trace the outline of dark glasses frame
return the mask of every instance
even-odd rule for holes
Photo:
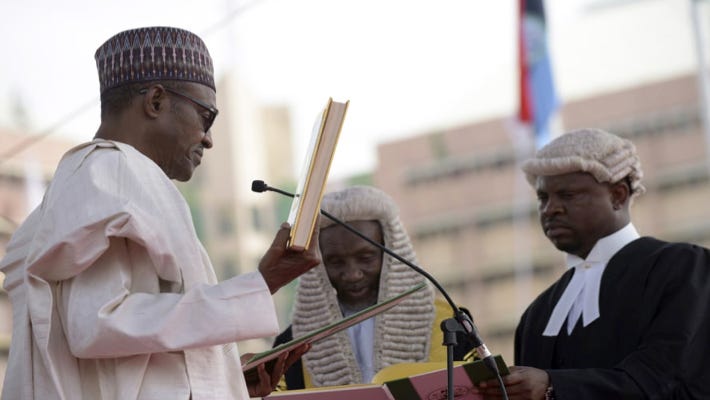
[[[206,123],[204,127],[205,132],[209,131],[220,111],[215,107],[211,106],[203,101],[195,98],[191,96],[171,88],[167,87],[163,87],[164,90],[192,102],[197,105],[203,108],[209,112],[209,116],[206,120]],[[148,88],[143,88],[138,91],[139,94],[144,94],[148,92]]]

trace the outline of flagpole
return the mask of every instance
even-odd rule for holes
[[[515,153],[516,171],[513,193],[513,240],[515,248],[514,260],[517,306],[519,311],[523,311],[532,298],[533,272],[533,264],[530,219],[530,211],[532,204],[529,186],[520,168],[524,160],[534,155],[535,150],[546,144],[551,139],[552,129],[558,127],[558,117],[559,102],[554,86],[554,80],[547,42],[547,27],[543,0],[518,0],[518,41],[519,73],[518,114],[510,129]]]
[[[706,45],[699,14],[700,0],[689,0],[691,17],[695,41],[696,53],[698,61],[698,67],[697,71],[700,100],[699,112],[705,137],[706,153],[706,166],[710,172],[710,118],[709,114],[710,100],[710,81],[705,52]]]
[[[530,188],[521,170],[522,163],[534,154],[534,135],[529,127],[517,120],[513,120],[508,129],[512,141],[515,154],[515,167],[513,193],[513,242],[514,272],[516,289],[515,294],[516,312],[522,314],[532,298],[532,282],[533,278],[532,263],[532,247],[530,237],[531,230],[530,223]]]
[[[525,0],[518,0],[517,30],[518,44],[518,77],[519,81],[518,106],[517,114],[510,122],[507,130],[511,139],[515,156],[515,171],[513,179],[512,218],[513,265],[515,286],[515,309],[518,314],[522,314],[531,296],[532,278],[530,239],[528,237],[530,231],[528,216],[524,211],[527,204],[526,192],[527,186],[520,170],[521,163],[534,151],[535,134],[532,111],[528,69],[527,48],[525,40],[524,24],[525,12]]]

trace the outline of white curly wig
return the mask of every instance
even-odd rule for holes
[[[434,294],[431,286],[423,290],[417,291],[391,310],[375,317],[374,367],[376,371],[391,365],[408,362],[420,362],[428,360],[431,341],[431,328],[435,317]],[[409,261],[416,263],[416,257],[410,240],[399,218],[398,210],[393,200],[381,190],[366,186],[356,186],[325,194],[321,206],[335,217],[346,222],[361,220],[377,220],[382,227],[384,244]],[[323,263],[300,276],[294,307],[292,324],[294,337],[298,337],[343,318],[337,298],[337,294],[329,280]],[[364,383],[346,331],[342,331],[312,344],[311,350],[303,356],[304,367],[309,372],[313,386],[331,386]],[[383,259],[378,296],[378,301],[397,295],[425,281],[422,276],[401,262],[388,255],[383,255]],[[321,230],[330,226],[334,223],[327,218],[320,218]]]
[[[632,198],[645,193],[645,187],[640,183],[643,175],[639,158],[634,145],[628,140],[599,129],[585,128],[566,133],[552,141],[538,151],[534,157],[523,164],[522,169],[529,183],[535,187],[537,176],[551,176],[577,172],[586,172],[590,174],[600,183],[616,183],[627,178],[630,185]]]

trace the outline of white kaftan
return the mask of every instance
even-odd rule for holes
[[[248,399],[235,341],[274,335],[278,330],[273,302],[268,287],[258,272],[243,275],[218,283],[207,255],[196,236],[187,204],[174,185],[156,164],[129,145],[102,140],[96,140],[70,150],[62,159],[43,201],[12,237],[0,269],[6,276],[4,285],[12,301],[14,329],[3,393],[3,399],[129,400],[136,399]]]

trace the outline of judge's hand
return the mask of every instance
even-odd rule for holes
[[[316,222],[309,248],[303,251],[288,250],[287,245],[290,229],[289,223],[283,223],[276,235],[273,242],[261,260],[258,268],[269,288],[272,294],[291,281],[320,263],[318,238],[319,234],[318,222]]]
[[[549,376],[546,371],[537,368],[517,366],[512,366],[510,369],[510,374],[502,377],[509,400],[544,400],[546,391],[550,383]],[[493,399],[502,399],[503,397],[497,380],[494,379],[479,383],[476,387],[486,400]]]
[[[287,369],[304,354],[310,349],[310,344],[306,343],[288,352],[283,353],[276,359],[274,364],[267,363],[263,363],[257,366],[257,375],[251,375],[245,374],[248,391],[250,397],[261,397],[266,396],[274,390]],[[253,356],[253,354],[247,353],[240,357],[243,364]],[[267,368],[267,364],[274,367],[269,371]]]

